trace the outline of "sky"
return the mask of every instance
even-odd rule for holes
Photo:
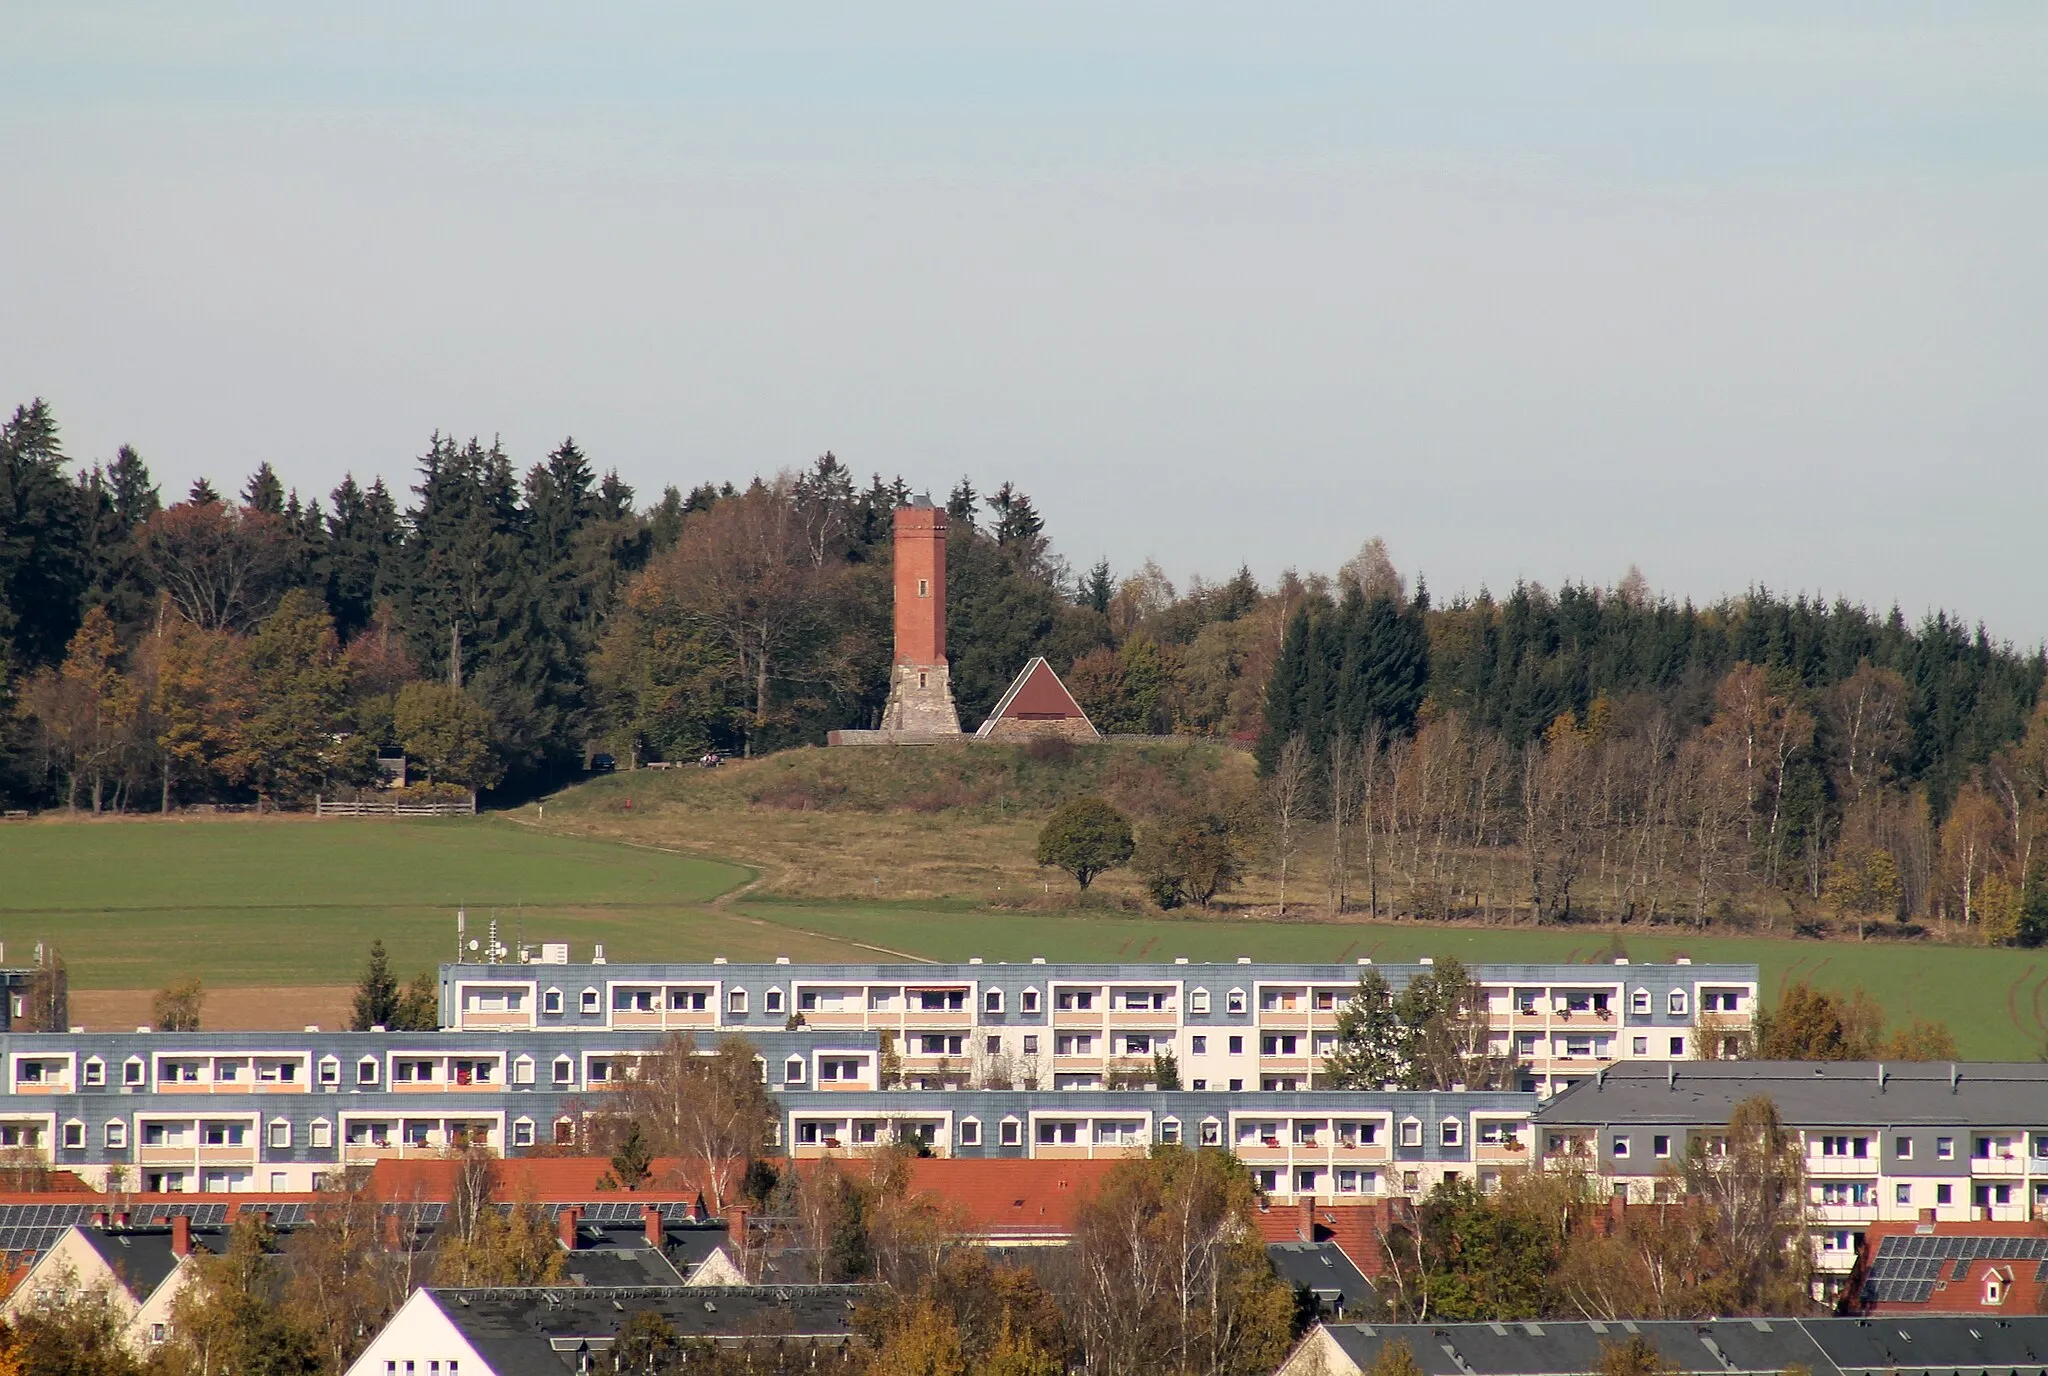
[[[1254,3],[805,4],[11,2],[0,56],[0,403],[47,397],[82,461],[134,444],[172,495],[202,473],[236,487],[264,459],[307,496],[354,472],[406,485],[432,431],[499,437],[523,466],[568,435],[642,494],[806,465],[821,452],[927,490],[1016,481],[1073,564],[1158,562],[1174,579],[1334,569],[1375,533],[1440,598],[1529,581],[1614,583],[1635,563],[1662,592],[1706,602],[1753,586],[1961,615],[2024,647],[2048,641],[2048,445],[2048,5],[2022,4]]]

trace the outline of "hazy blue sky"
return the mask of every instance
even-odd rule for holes
[[[238,483],[263,458],[303,491],[326,492],[348,468],[405,482],[430,430],[500,435],[523,464],[569,433],[643,492],[803,464],[820,451],[942,491],[963,471],[1030,490],[1073,562],[1159,560],[1172,576],[1335,567],[1375,531],[1441,595],[1527,579],[1614,581],[1632,560],[1663,590],[1707,599],[1757,583],[1965,613],[2028,645],[2048,637],[2041,537],[2048,510],[2048,5],[1289,4],[663,4],[101,4],[12,0],[0,42],[0,396],[48,396],[81,458],[133,441],[176,493],[201,472]]]

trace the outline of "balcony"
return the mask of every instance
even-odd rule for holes
[[[532,1013],[525,1009],[499,1010],[486,1010],[464,1009],[460,1015],[461,1026],[467,1029],[510,1029],[529,1028],[534,1025]]]
[[[901,1014],[900,1025],[911,1032],[922,1029],[964,1029],[974,1026],[974,1014],[970,1009],[952,1010],[935,1010],[912,1007]]]
[[[1262,1009],[1257,1013],[1256,1024],[1261,1028],[1307,1029],[1311,1022],[1311,1013],[1306,1009]]]
[[[613,1010],[610,1026],[621,1029],[661,1029],[665,1024],[666,1013],[658,1009],[621,1008]]]
[[[195,1162],[197,1149],[192,1144],[158,1144],[141,1146],[136,1149],[139,1165],[190,1165]]]
[[[1492,1164],[1527,1164],[1532,1154],[1519,1137],[1508,1137],[1497,1143],[1476,1142],[1471,1150],[1474,1162]]]
[[[1874,1180],[1881,1172],[1880,1163],[1875,1153],[1876,1143],[1872,1142],[1872,1155],[1866,1157],[1813,1155],[1808,1158],[1808,1175],[1816,1177],[1860,1177]]]
[[[898,1014],[879,1012],[872,1015],[860,1009],[841,1009],[800,1009],[797,1014],[809,1029],[861,1029],[868,1025],[870,1017],[883,1019],[888,1026],[896,1026]],[[677,1013],[670,1016],[704,1018],[709,1014],[691,1014]],[[671,1023],[677,1026],[686,1025],[681,1023]]]
[[[221,1145],[201,1146],[198,1150],[198,1160],[203,1164],[252,1164],[257,1158],[258,1150],[252,1135],[251,1140],[238,1145]]]
[[[1119,1009],[1111,1011],[1109,1021],[1113,1027],[1149,1030],[1164,1028],[1177,1028],[1179,1024],[1178,1013],[1172,1009],[1157,1010]]]
[[[1331,1159],[1339,1165],[1383,1163],[1391,1160],[1392,1154],[1387,1143],[1383,1141],[1368,1143],[1346,1143],[1340,1140],[1333,1145],[1330,1153]]]
[[[2007,1179],[2019,1178],[2027,1174],[2028,1161],[2016,1144],[2002,1153],[1995,1151],[1991,1156],[1973,1156],[1969,1164],[1972,1177]],[[2048,1168],[2048,1159],[2037,1158],[2037,1168]]]

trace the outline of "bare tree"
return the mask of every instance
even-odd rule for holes
[[[684,1157],[690,1168],[699,1170],[712,1209],[723,1212],[748,1162],[760,1154],[776,1115],[755,1046],[742,1036],[724,1036],[709,1053],[700,1053],[690,1034],[674,1034],[656,1050],[632,1059],[617,1087],[605,1095],[606,1116],[637,1122],[653,1155]]]
[[[258,510],[218,502],[178,503],[153,515],[137,536],[144,563],[181,614],[201,629],[247,629],[270,609],[283,589],[288,558],[286,534],[280,518]]]
[[[1306,806],[1312,762],[1306,740],[1297,732],[1283,744],[1268,784],[1268,793],[1274,821],[1275,853],[1279,868],[1279,916],[1286,917],[1286,888],[1290,861],[1299,844],[1296,830]]]

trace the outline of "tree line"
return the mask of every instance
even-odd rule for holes
[[[948,639],[963,724],[972,730],[1031,656],[1045,655],[1105,733],[1208,735],[1254,745],[1268,781],[1294,776],[1289,823],[1321,826],[1321,901],[1433,915],[1712,921],[1725,913],[1941,920],[2002,938],[2048,919],[2034,856],[2048,735],[2036,712],[2047,663],[1942,613],[1923,620],[1760,590],[1704,607],[1657,597],[1635,570],[1613,587],[1525,585],[1441,603],[1402,577],[1377,539],[1335,573],[1175,584],[1152,562],[1119,577],[1104,560],[1078,569],[1058,554],[1032,499],[1008,482],[985,494],[964,477],[948,493]],[[891,655],[891,511],[913,494],[903,478],[858,480],[835,456],[752,482],[669,487],[650,505],[568,439],[522,473],[499,444],[434,435],[418,459],[409,497],[349,474],[324,501],[286,490],[266,463],[229,497],[204,480],[168,504],[135,449],[87,466],[69,460],[49,406],[37,400],[0,427],[0,795],[13,802],[131,807],[236,799],[285,802],[374,781],[377,750],[404,750],[436,784],[533,788],[566,779],[601,749],[625,762],[772,751],[879,719]]]

